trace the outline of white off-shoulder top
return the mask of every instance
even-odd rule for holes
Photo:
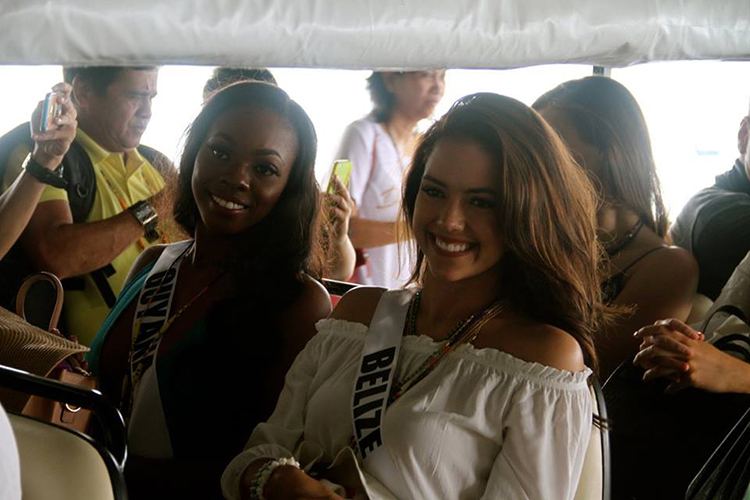
[[[384,445],[401,476],[399,481],[379,476],[364,463],[363,469],[401,499],[573,499],[591,432],[592,403],[587,383],[591,370],[573,373],[522,360],[495,349],[479,349],[464,344],[444,358],[429,375],[395,401],[386,412],[383,425]],[[255,427],[245,450],[230,463],[221,480],[225,498],[239,499],[239,478],[249,463],[261,457],[276,458],[295,456],[305,468],[313,462],[331,463],[339,452],[349,445],[353,432],[351,405],[354,382],[368,328],[361,324],[327,318],[316,323],[318,333],[299,355],[287,375],[285,388],[269,421]],[[425,336],[405,336],[402,341],[395,381],[410,375],[440,344]]]

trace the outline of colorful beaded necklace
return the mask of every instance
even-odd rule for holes
[[[474,342],[484,325],[503,311],[506,302],[499,300],[491,304],[480,312],[472,314],[460,322],[445,339],[442,346],[428,357],[413,373],[400,382],[394,382],[389,395],[387,406],[389,406],[411,388],[426,377],[446,355],[462,344]],[[416,321],[421,300],[421,289],[412,296],[407,315],[407,321],[404,329],[406,335],[416,335]],[[357,439],[352,435],[349,446],[358,453]]]
[[[404,393],[427,376],[445,356],[460,345],[473,342],[481,331],[485,324],[498,315],[505,308],[505,302],[501,300],[493,303],[481,311],[473,314],[461,321],[445,339],[441,347],[430,355],[414,372],[403,380],[395,383],[390,393],[388,404],[390,405]],[[411,335],[416,335],[416,321],[420,304],[422,291],[420,290],[415,293],[410,304],[409,309],[406,334]]]

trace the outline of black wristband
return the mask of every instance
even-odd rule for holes
[[[30,175],[39,181],[57,188],[66,189],[68,185],[67,181],[63,178],[61,169],[56,170],[55,172],[51,171],[40,164],[33,158],[31,153],[28,154],[21,167],[26,170]]]

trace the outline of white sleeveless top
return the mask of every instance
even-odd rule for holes
[[[470,345],[462,345],[442,360],[434,371],[390,406],[385,414],[383,430],[385,447],[402,476],[400,483],[409,491],[393,492],[398,498],[451,499],[573,499],[589,439],[592,420],[592,403],[587,381],[590,370],[574,373],[524,361],[494,349],[477,349]],[[331,463],[339,451],[348,446],[352,435],[351,397],[367,327],[358,323],[328,319],[317,322],[318,333],[300,354],[287,375],[285,388],[269,421],[255,427],[245,450],[230,463],[221,480],[225,498],[239,499],[239,477],[250,462],[262,457],[275,458],[295,456],[305,468],[315,462]],[[395,381],[401,380],[417,369],[440,344],[425,336],[403,338]],[[395,482],[368,469],[365,463],[363,470],[388,487]]]

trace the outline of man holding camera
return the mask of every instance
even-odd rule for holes
[[[88,67],[84,68],[64,68],[65,80],[72,85],[78,120],[76,137],[55,176],[42,180],[48,184],[33,215],[19,241],[19,250],[32,269],[51,272],[65,281],[64,332],[76,336],[84,344],[90,343],[122,287],[131,266],[144,248],[163,239],[157,228],[159,207],[165,182],[174,168],[163,154],[138,144],[151,118],[151,102],[156,95],[158,69],[153,67]],[[34,161],[25,140],[12,148],[6,160],[5,186]]]
[[[677,218],[670,231],[674,243],[692,252],[699,264],[700,270],[698,292],[716,300],[722,289],[737,266],[750,250],[750,113],[742,119],[738,135],[738,147],[740,154],[732,169],[716,178],[715,186],[704,189],[692,197]]]

